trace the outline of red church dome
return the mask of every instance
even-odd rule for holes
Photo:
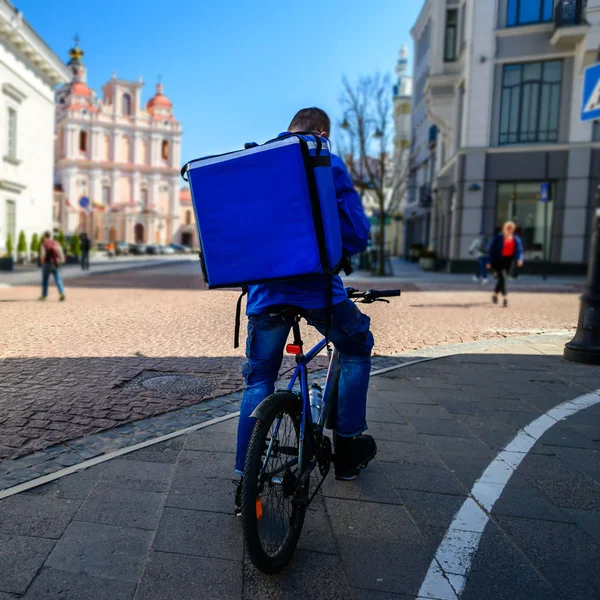
[[[73,82],[71,89],[71,93],[76,96],[91,97],[91,91],[88,86],[84,83],[80,81]]]
[[[156,87],[156,91],[155,95],[148,101],[147,106],[147,111],[156,108],[163,108],[172,109],[172,103],[163,93],[163,87],[160,82]]]

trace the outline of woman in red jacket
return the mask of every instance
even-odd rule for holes
[[[501,293],[503,297],[503,306],[508,307],[506,284],[506,277],[515,261],[518,267],[523,266],[523,247],[520,238],[514,233],[516,228],[515,223],[511,221],[507,221],[503,226],[502,232],[495,237],[490,247],[487,268],[493,270],[497,278],[497,282],[492,300],[496,305],[498,302],[498,294]]]

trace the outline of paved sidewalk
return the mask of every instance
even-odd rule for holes
[[[280,576],[268,577],[258,574],[244,556],[239,519],[232,516],[232,468],[236,418],[119,457],[50,483],[0,500],[0,600],[33,599],[89,600],[310,599],[415,600],[442,539],[475,483],[497,455],[525,426],[556,406],[600,388],[600,369],[564,362],[560,355],[566,338],[545,336],[490,346],[469,344],[470,352],[388,371],[372,378],[368,408],[370,430],[379,443],[378,456],[354,483],[340,483],[330,477],[311,507],[293,564]],[[468,519],[453,528],[458,554],[447,553],[442,562],[450,583],[458,581],[456,573],[472,560],[462,600],[587,600],[598,596],[600,576],[600,402],[552,425],[524,458],[495,503],[478,549],[467,556],[459,553],[460,540],[474,534]],[[457,598],[451,592],[421,596],[441,600]],[[500,483],[488,479],[482,483],[493,492]]]

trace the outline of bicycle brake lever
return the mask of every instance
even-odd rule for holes
[[[390,303],[390,301],[384,298],[379,298],[374,301],[376,301],[388,303]]]

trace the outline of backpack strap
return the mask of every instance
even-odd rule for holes
[[[248,292],[248,287],[243,287],[240,295],[237,301],[236,310],[235,320],[234,343],[234,348],[239,348],[239,339],[241,319],[241,306],[243,298]]]

